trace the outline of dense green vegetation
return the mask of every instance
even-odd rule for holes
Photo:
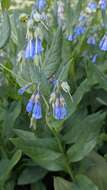
[[[0,0],[1,5],[0,20],[0,190],[17,190],[15,189],[33,190],[107,190],[107,101],[107,29],[107,8],[106,1],[87,1],[80,0],[76,1],[66,0],[56,1],[47,0],[45,4],[38,5],[40,0],[35,2],[31,1],[21,1]]]

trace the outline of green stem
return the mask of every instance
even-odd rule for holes
[[[68,159],[63,146],[59,136],[56,132],[55,130],[52,130],[53,133],[59,146],[59,148],[61,152],[63,155],[63,156],[65,163],[66,169],[68,173],[70,176],[71,180],[74,180],[74,177],[71,170],[71,167],[70,167]]]
[[[73,179],[74,181],[74,177],[72,173],[71,168],[69,164],[68,158],[65,151],[59,136],[55,130],[53,129],[52,128],[49,123],[48,121],[48,117],[47,114],[49,110],[49,107],[44,97],[43,98],[44,100],[47,108],[46,117],[46,122],[49,128],[55,137],[58,144],[60,150],[63,155],[64,160],[65,162],[66,170],[68,173],[72,181]]]

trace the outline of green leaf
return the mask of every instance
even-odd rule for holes
[[[20,138],[13,138],[15,139],[11,139],[12,143],[19,149],[20,149],[27,155],[35,161],[35,163],[42,167],[53,171],[64,170],[63,155],[59,152],[57,152],[51,149],[47,148],[46,148],[43,146],[38,146],[38,144],[32,144],[28,142],[30,141],[24,141]]]
[[[46,188],[44,184],[40,181],[41,182],[38,182],[34,184],[31,185],[31,190],[46,190]]]
[[[22,87],[30,83],[33,83],[34,85],[34,90],[30,89],[29,88],[28,92],[32,93],[34,92],[36,87],[37,87],[37,83],[41,84],[40,85],[40,90],[43,95],[47,97],[49,97],[50,93],[50,87],[48,81],[44,72],[42,69],[40,71],[39,69],[36,65],[35,63],[31,62],[25,62],[19,65],[15,68],[16,75],[16,79],[20,86]]]
[[[66,135],[64,137],[66,144],[68,141],[68,145],[70,143],[76,143],[70,147],[67,152],[69,159],[70,162],[75,162],[79,161],[89,154],[95,146],[97,141],[97,138],[99,134],[101,128],[105,117],[105,114],[103,113],[98,112],[98,113],[87,116],[86,118],[72,127],[72,129],[68,131]]]
[[[73,184],[68,181],[60,177],[54,177],[54,186],[55,190],[71,190],[72,186],[72,185]]]
[[[3,18],[2,22],[0,26],[0,49],[4,47],[8,41],[10,37],[11,29],[9,17],[7,12],[4,12],[3,14]]]
[[[5,108],[2,116],[2,118],[0,118],[0,120],[1,120],[3,121],[2,126],[3,126],[2,129],[2,137],[4,138],[4,142],[6,139],[7,141],[9,137],[11,137],[13,127],[14,127],[15,122],[21,111],[21,104],[19,104],[15,101],[13,101],[8,109],[8,106],[6,110]]]
[[[78,140],[85,140],[87,141],[96,137],[97,137],[103,124],[106,114],[104,113],[99,112],[86,116],[84,119],[80,114],[80,116],[79,120],[75,120],[75,122],[73,122],[73,127],[72,125],[72,121],[70,126],[68,126],[67,132],[65,134],[63,138],[64,140],[67,144],[74,143],[78,142]],[[78,118],[78,115],[77,116]]]
[[[11,0],[1,0],[1,5],[3,10],[8,9],[10,6]]]
[[[23,130],[15,129],[14,131],[16,135],[26,143],[30,145],[39,146],[37,147],[47,148],[58,151],[56,140],[52,137],[49,137],[45,138],[47,137],[41,138],[37,137],[33,132]],[[29,143],[28,141],[29,138]]]
[[[39,167],[33,166],[31,167],[29,167],[25,168],[19,176],[18,180],[17,184],[18,182],[18,185],[25,185],[35,183],[43,178],[44,178],[44,177],[46,174],[47,173],[46,170],[43,169]]]
[[[73,102],[69,104],[69,108],[70,108],[69,112],[69,116],[73,114],[76,110],[78,107],[78,106],[83,98],[85,94],[89,92],[91,88],[91,86],[86,78],[85,80],[81,82],[81,83],[75,92],[73,96]]]
[[[87,177],[83,175],[78,175],[77,177],[76,175],[76,180],[74,184],[72,186],[71,190],[99,190],[97,186]]]
[[[87,177],[83,175],[78,175],[75,180],[74,183],[68,182],[70,181],[64,180],[65,179],[59,177],[55,178],[54,179],[54,184],[55,190],[98,190],[97,186]]]
[[[81,140],[80,142],[80,140],[75,144],[70,147],[67,152],[68,156],[69,162],[76,162],[81,160],[86,156],[92,151],[96,144],[96,139],[93,139],[87,142]]]
[[[94,151],[93,152],[92,151],[88,157],[86,157],[82,162],[81,160],[79,172],[85,173],[85,175],[89,176],[92,181],[98,186],[100,190],[106,190],[107,188],[107,163],[103,157],[103,156],[100,155]]]
[[[107,78],[105,74],[101,71],[100,70],[97,66],[91,63],[90,62],[87,66],[87,71],[88,81],[89,81],[91,85],[96,85],[97,84],[101,87],[99,88],[104,88],[107,92]]]
[[[20,150],[16,152],[10,160],[2,160],[0,163],[0,181],[4,182],[8,177],[10,173],[16,164],[17,164],[21,157],[22,153]]]
[[[61,29],[58,29],[54,37],[53,38],[51,46],[49,50],[47,50],[47,51],[43,67],[44,72],[48,79],[49,78],[57,71],[57,70],[61,62],[61,51],[62,37],[62,33]]]

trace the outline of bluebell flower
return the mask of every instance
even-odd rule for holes
[[[99,44],[99,48],[103,51],[107,51],[107,35],[104,35],[104,36],[101,40]]]
[[[96,11],[97,7],[97,3],[95,2],[89,2],[88,4],[88,8],[92,11]]]
[[[62,97],[58,97],[60,98],[57,98],[54,105],[53,106],[53,115],[56,120],[61,120],[65,119],[66,115],[67,117],[67,112],[64,98]]]
[[[35,96],[34,105],[32,113],[32,117],[37,120],[41,119],[42,117],[42,109],[40,101],[40,94],[38,91]]]
[[[29,83],[29,84],[19,89],[18,92],[20,95],[23,95],[26,90],[33,84],[31,83]]]
[[[96,40],[94,36],[90,36],[87,41],[87,44],[94,45],[96,44]]]
[[[36,6],[39,11],[43,11],[44,7],[45,9],[46,4],[46,0],[37,0],[36,2]]]
[[[98,55],[96,53],[92,58],[92,62],[95,63]]]
[[[85,21],[86,20],[86,16],[82,15],[80,15],[79,19],[80,23],[81,21]]]
[[[36,101],[34,105],[33,112],[33,113],[32,117],[38,120],[42,118],[42,112],[41,103],[38,101]]]
[[[29,113],[31,113],[33,109],[34,104],[33,100],[29,100],[28,104],[27,102],[26,111]]]
[[[74,34],[71,34],[67,37],[68,41],[72,41],[76,39],[75,38]]]
[[[43,50],[42,43],[41,39],[38,37],[36,38],[35,47],[35,55],[37,55],[41,54]]]
[[[85,31],[85,27],[83,26],[76,26],[74,30],[75,36],[76,37],[82,35]]]
[[[18,90],[18,93],[21,95],[23,95],[26,90],[27,90],[28,86],[25,86],[21,88]]]
[[[104,10],[106,9],[107,4],[106,0],[100,0],[99,3],[101,9]]]
[[[27,46],[25,50],[25,59],[33,59],[34,58],[35,50],[35,41],[33,40],[29,40],[27,44]]]

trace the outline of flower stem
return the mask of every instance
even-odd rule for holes
[[[58,144],[60,150],[63,155],[64,160],[65,162],[66,170],[68,173],[72,181],[73,179],[74,181],[74,177],[72,173],[71,168],[69,164],[68,158],[66,154],[63,146],[59,136],[56,132],[56,131],[51,129],[55,137]]]

